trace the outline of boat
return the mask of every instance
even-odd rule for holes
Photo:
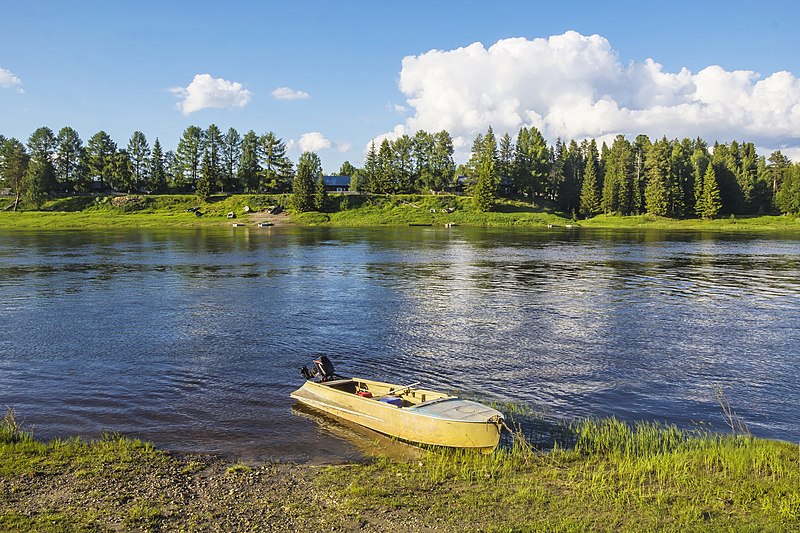
[[[335,374],[332,363],[325,355],[314,361],[315,365],[313,373],[304,366],[301,370],[306,379],[305,383],[289,395],[302,404],[382,433],[411,443],[473,449],[488,453],[494,450],[498,444],[504,421],[502,413],[488,406],[444,393],[418,387],[419,383],[401,385],[354,377],[343,377]]]

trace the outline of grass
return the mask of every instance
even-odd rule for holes
[[[278,195],[218,195],[205,202],[192,195],[132,195],[128,196],[79,196],[53,199],[44,204],[39,211],[0,211],[0,227],[49,228],[132,227],[187,227],[228,225],[232,221],[226,217],[229,212],[235,213],[238,219],[246,218],[245,205],[253,211],[260,211],[270,206],[287,203],[287,197]],[[203,215],[197,217],[195,210]]]
[[[545,226],[549,224],[566,224],[569,220],[538,205],[514,201],[507,201],[499,205],[496,212],[482,213],[475,208],[470,197],[447,195],[404,195],[382,196],[378,195],[366,197],[354,196],[332,195],[330,199],[333,206],[332,213],[302,213],[292,217],[300,224],[342,226],[403,226],[411,224],[427,224],[441,226],[450,223],[459,225],[478,226]]]
[[[730,216],[713,219],[673,219],[651,215],[624,216],[608,215],[599,215],[590,219],[580,221],[581,226],[589,228],[601,228],[605,229],[622,228],[654,229],[663,230],[699,230],[733,232],[747,232],[800,231],[800,217],[787,215]]]
[[[176,493],[162,480],[200,476],[183,484],[183,490],[214,479],[193,462],[182,461],[137,440],[110,435],[95,441],[76,439],[39,442],[20,428],[11,410],[0,424],[0,481],[7,488],[0,496],[0,529],[19,531],[93,530],[114,527],[128,530],[209,529],[228,515],[244,516],[246,521],[230,528],[258,529],[259,521],[248,521],[250,516],[268,520],[279,514],[303,521],[303,529],[318,530],[362,528],[368,530],[420,529],[448,531],[697,531],[720,530],[753,531],[795,531],[800,529],[800,448],[794,444],[742,436],[683,431],[673,426],[644,423],[631,426],[614,419],[586,420],[561,425],[564,446],[555,441],[549,452],[540,452],[518,434],[493,454],[485,455],[466,451],[431,449],[418,459],[406,462],[380,457],[370,462],[323,468],[296,467],[286,470],[281,482],[238,462],[221,471],[216,491],[183,492],[183,504],[176,504]],[[523,407],[507,408],[508,419],[540,416]],[[63,499],[63,491],[68,486],[85,494],[79,501]],[[258,503],[276,490],[284,494],[279,505]],[[35,497],[34,512],[11,502],[23,502]],[[264,487],[261,496],[242,497],[255,486]],[[308,476],[298,476],[298,469],[314,470]],[[218,507],[208,507],[209,502],[221,502]]]
[[[572,449],[557,448],[547,453],[538,452],[520,439],[490,455],[444,450],[429,451],[426,457],[414,463],[400,463],[382,459],[358,469],[330,467],[319,480],[320,487],[331,486],[344,497],[343,508],[352,516],[371,516],[389,509],[415,514],[424,513],[430,522],[446,524],[448,528],[508,531],[661,530],[701,530],[786,531],[800,528],[800,469],[797,445],[748,437],[690,434],[671,426],[641,424],[634,427],[612,420],[586,420],[573,425],[577,443]]]
[[[710,220],[692,219],[671,219],[649,215],[627,216],[600,215],[593,218],[576,222],[549,203],[534,203],[515,200],[501,200],[493,211],[484,214],[475,208],[471,197],[450,195],[381,195],[359,196],[330,194],[328,212],[291,213],[291,222],[303,225],[347,226],[351,227],[368,226],[447,225],[511,227],[518,226],[528,227],[565,226],[569,224],[596,229],[622,229],[626,228],[687,231],[738,232],[800,232],[800,217],[786,216],[768,216],[727,217]],[[290,195],[261,195],[237,194],[213,196],[207,203],[192,195],[142,195],[97,197],[93,196],[78,196],[52,199],[38,211],[0,211],[0,227],[54,228],[125,227],[186,227],[227,225],[231,222],[226,215],[231,212],[237,215],[236,221],[248,223],[250,218],[245,212],[245,205],[258,212],[272,205],[288,206]],[[0,210],[14,199],[0,199]],[[198,217],[190,209],[198,209],[203,215]]]

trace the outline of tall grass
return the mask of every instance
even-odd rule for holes
[[[32,434],[23,430],[19,422],[17,421],[16,414],[13,408],[8,407],[5,415],[0,423],[0,444],[9,444],[33,440]]]

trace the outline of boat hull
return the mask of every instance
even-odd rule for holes
[[[472,401],[459,399],[439,392],[410,388],[397,395],[403,400],[404,406],[400,407],[381,401],[378,397],[390,396],[390,391],[402,389],[396,385],[356,378],[332,383],[322,383],[308,381],[290,396],[308,406],[388,435],[414,443],[491,451],[498,445],[503,418],[500,412]],[[376,396],[371,398],[357,395],[355,390],[367,390]]]

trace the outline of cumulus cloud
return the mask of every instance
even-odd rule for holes
[[[173,87],[169,90],[181,100],[175,106],[186,115],[207,108],[243,108],[250,100],[253,94],[243,87],[241,83],[229,81],[221,78],[214,78],[209,74],[196,74],[188,87]]]
[[[299,90],[295,90],[288,87],[279,87],[272,91],[273,98],[280,100],[290,100],[307,99],[311,96],[306,92]]]
[[[24,90],[22,87],[22,83],[21,79],[8,70],[0,67],[0,88],[10,88],[15,89],[17,93],[23,94]]]
[[[313,152],[332,147],[332,143],[319,132],[312,132],[304,133],[300,138],[297,144],[304,153],[306,151]]]
[[[336,148],[339,153],[344,153],[348,152],[352,148],[352,144],[349,142],[345,141],[341,141],[336,143]]]
[[[391,132],[377,138],[393,138],[405,132],[449,130],[457,146],[468,146],[475,135],[492,125],[496,132],[516,133],[521,126],[536,126],[551,141],[559,136],[564,139],[599,138],[616,134],[679,137],[704,137],[710,141],[747,140],[762,146],[800,146],[800,79],[788,72],[777,72],[765,77],[754,71],[727,71],[715,64],[694,73],[685,68],[677,72],[667,72],[653,58],[640,62],[623,63],[606,39],[598,35],[585,36],[572,31],[559,35],[531,40],[523,38],[502,39],[488,48],[479,43],[448,51],[433,50],[403,59],[398,86],[413,114]]]

